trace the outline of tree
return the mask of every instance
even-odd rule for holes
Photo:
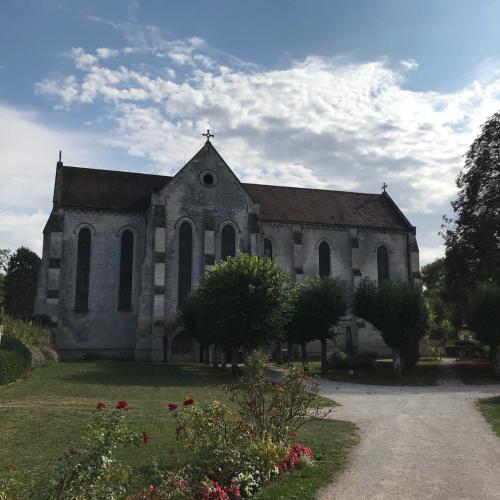
[[[305,347],[306,342],[317,339],[321,341],[321,374],[326,374],[328,370],[327,349],[327,339],[334,336],[333,329],[347,313],[348,307],[348,296],[346,283],[338,278],[322,277],[307,278],[295,288],[291,319],[287,327],[287,335],[295,342]]]
[[[424,295],[425,304],[428,318],[427,329],[427,333],[431,339],[444,341],[448,340],[454,335],[454,330],[452,326],[453,312],[449,305],[446,290],[446,263],[445,258],[437,258],[432,262],[422,267],[421,272],[423,285],[425,286]]]
[[[14,317],[24,319],[30,319],[33,315],[34,301],[36,292],[40,259],[34,252],[24,247],[20,247],[10,256],[7,267],[5,279],[5,305],[6,313]]]
[[[479,287],[471,296],[469,300],[465,315],[467,324],[477,335],[479,340],[489,346],[490,352],[490,359],[492,367],[497,377],[500,377],[500,360],[498,354],[498,348],[500,344],[500,285],[486,284]]]
[[[289,301],[288,277],[269,259],[243,253],[239,253],[236,257],[227,259],[219,263],[203,277],[198,286],[188,297],[181,311],[181,318],[186,330],[192,334],[204,345],[212,344],[222,346],[231,353],[232,372],[237,373],[237,352],[241,348],[246,351],[259,347],[280,335],[285,324]]]
[[[418,287],[406,283],[395,281],[385,281],[379,285],[368,279],[364,279],[356,290],[354,300],[354,313],[359,317],[373,324],[379,331],[384,341],[393,350],[393,369],[396,376],[400,377],[406,368],[410,369],[417,359],[418,342],[425,332],[426,324],[426,317],[422,292]]]
[[[7,265],[9,259],[10,251],[7,249],[0,249],[0,311],[3,306],[5,299],[5,273]]]
[[[500,112],[490,117],[482,126],[481,132],[471,145],[465,157],[465,165],[456,182],[459,189],[457,199],[451,204],[456,216],[445,220],[447,224],[444,234],[446,253],[446,288],[448,296],[455,306],[455,323],[461,323],[461,318],[469,293],[476,288],[479,283],[488,282],[500,283]]]

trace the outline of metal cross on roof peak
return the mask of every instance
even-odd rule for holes
[[[213,135],[215,134],[211,134],[209,129],[207,129],[207,132],[202,134],[202,136],[203,136],[207,138],[207,142],[210,142],[210,138],[215,136]]]
[[[384,182],[382,186],[382,189],[384,193],[386,192],[386,188],[389,186]]]

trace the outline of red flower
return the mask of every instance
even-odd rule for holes
[[[76,450],[72,449],[71,449],[64,453],[66,457],[71,458],[72,458],[76,457],[80,455],[80,452]]]
[[[150,438],[149,437],[147,433],[146,432],[142,432],[142,439],[144,444],[148,444]]]
[[[254,431],[256,430],[250,429],[249,431],[249,435],[253,438],[255,438],[257,435],[258,434]]]
[[[193,405],[194,403],[194,399],[190,397],[185,400],[184,399],[183,405],[186,406]]]
[[[297,436],[296,432],[292,431],[288,434],[293,438],[296,438]]]
[[[118,401],[116,408],[122,410],[128,410],[129,408],[128,402],[124,400],[119,400],[121,401]]]
[[[102,402],[98,402],[96,406],[96,409],[99,410],[104,409],[106,408],[106,404]]]
[[[168,407],[168,410],[172,411],[176,409],[177,409],[177,404],[175,403],[169,403],[167,407]]]

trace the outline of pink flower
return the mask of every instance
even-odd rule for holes
[[[106,404],[102,402],[98,402],[96,406],[96,409],[99,410],[104,409],[106,408]]]
[[[129,408],[128,402],[124,400],[119,400],[121,401],[118,401],[116,408],[122,410],[128,410]]]
[[[168,406],[167,405],[169,411],[172,411],[177,409],[177,404],[175,403],[169,403]]]
[[[189,406],[194,404],[194,399],[192,397],[188,397],[185,401],[184,399],[183,405],[185,406]]]

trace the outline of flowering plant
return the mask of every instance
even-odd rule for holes
[[[126,487],[131,475],[130,469],[122,465],[117,459],[117,451],[122,447],[130,444],[139,445],[148,443],[149,437],[145,432],[139,433],[130,429],[124,412],[129,406],[126,401],[119,401],[114,410],[106,411],[106,403],[99,402],[93,412],[81,445],[78,449],[72,448],[65,452],[56,472],[55,477],[49,486],[52,496],[59,498],[83,499],[88,498],[115,498],[126,495]]]

